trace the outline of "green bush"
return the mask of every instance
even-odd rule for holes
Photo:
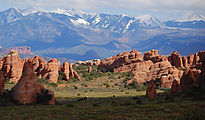
[[[5,84],[10,84],[10,79],[9,78],[5,78]]]
[[[73,86],[74,89],[78,89],[78,87],[77,86]]]
[[[145,91],[147,89],[147,85],[146,84],[144,85],[139,85],[136,81],[132,80],[134,81],[128,85],[123,86],[128,89],[136,89],[138,91]]]
[[[47,84],[48,82],[46,79],[42,78],[37,78],[37,81],[42,84],[43,83]]]
[[[65,79],[65,73],[61,71],[59,71],[58,81],[66,80]]]

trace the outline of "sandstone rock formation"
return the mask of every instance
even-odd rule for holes
[[[127,84],[131,83],[134,79],[137,83],[142,84],[151,80],[153,80],[162,87],[165,88],[171,88],[172,82],[176,79],[179,83],[181,78],[183,74],[183,71],[178,69],[174,66],[171,65],[171,64],[166,57],[159,55],[157,50],[152,50],[144,54],[144,58],[140,52],[134,50],[134,51],[122,53],[120,53],[116,56],[111,57],[102,61],[98,68],[102,69],[103,68],[109,71],[118,72],[126,72],[130,71],[134,73],[134,76],[132,80],[128,81],[127,80]]]
[[[171,54],[172,55],[168,57],[168,59],[172,65],[178,68],[184,68],[183,64],[182,59],[178,52],[175,51]]]
[[[62,68],[62,72],[66,73],[65,74],[65,76],[64,76],[66,80],[69,80],[70,72],[69,67],[69,63],[65,62],[64,61]]]
[[[12,82],[17,83],[20,78],[22,74],[23,66],[25,61],[20,59],[18,56],[18,52],[14,50],[11,50],[9,54],[4,56],[1,61],[1,72],[3,72],[3,75],[0,77],[3,77],[5,79],[10,80],[10,82]]]
[[[186,67],[184,68],[189,67],[187,58],[184,56],[182,58],[183,66]]]
[[[22,75],[20,80],[18,82],[12,89],[10,92],[12,99],[16,104],[21,104],[25,105],[35,103],[40,103],[51,104],[51,105],[55,104],[54,93],[51,91],[45,89],[41,84],[37,82],[36,75],[33,69],[33,64],[31,59],[29,59],[24,65],[23,71],[23,75]]]
[[[156,90],[155,83],[152,81],[151,80],[148,84],[148,85],[146,93],[146,97],[149,98],[155,98],[157,94],[156,95]]]
[[[131,71],[131,70],[134,65],[133,63],[137,63],[143,61],[144,59],[143,60],[143,55],[139,52],[134,50],[134,51],[129,52],[125,52],[121,54],[119,54],[116,56],[111,57],[102,61],[99,66],[99,69],[103,68],[109,71],[118,72],[124,72]]]
[[[197,89],[203,91],[205,91],[205,80],[204,82],[205,78],[205,51],[201,51],[196,53],[195,53],[193,61],[193,65],[192,63],[191,67],[187,67],[181,80],[181,83],[180,83],[182,87],[184,93],[188,92],[193,91]],[[193,54],[192,57],[193,59]]]
[[[188,57],[187,55],[188,64],[189,68],[192,64],[193,66],[194,56],[194,55],[189,55]]]
[[[61,71],[65,73],[65,77],[64,75],[65,80],[67,80],[68,81],[70,76],[71,76],[78,79],[78,80],[82,80],[81,79],[79,75],[76,71],[74,71],[72,67],[72,63],[68,64],[70,63],[65,62],[64,61],[63,66]]]
[[[167,61],[167,58],[158,54],[158,50],[150,50],[152,51],[145,52],[144,56],[144,60],[150,60],[154,63],[158,62]]]
[[[46,68],[44,69],[44,73],[46,73],[42,76],[45,80],[46,79],[50,82],[55,83],[59,82],[58,81],[59,72],[60,64],[57,59],[51,59],[48,63]]]
[[[92,72],[92,68],[93,67],[89,66],[88,71],[90,74]]]
[[[179,83],[177,82],[179,81],[174,80],[172,84],[171,91],[171,95],[174,95],[178,93],[182,92],[182,89]]]

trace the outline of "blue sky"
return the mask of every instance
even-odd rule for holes
[[[131,16],[136,16],[146,14],[150,14],[158,18],[163,21],[164,20],[179,18],[180,17],[184,14],[188,12],[199,12],[203,14],[204,16],[205,10],[205,0],[0,0],[0,10],[2,11],[11,7],[21,8],[21,9],[33,7],[40,7],[44,9],[68,8],[72,8],[89,12],[105,13],[118,14],[127,14]]]

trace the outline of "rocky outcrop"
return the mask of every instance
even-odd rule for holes
[[[48,63],[46,68],[44,69],[44,73],[46,73],[42,76],[43,78],[48,80],[48,82],[57,83],[58,81],[59,72],[60,64],[57,59],[51,59]]]
[[[148,84],[148,86],[146,92],[146,97],[149,98],[155,98],[157,94],[156,93],[156,87],[154,82],[152,81],[151,80]]]
[[[81,80],[81,79],[78,73],[74,70],[73,71],[72,64],[73,63],[68,64],[70,63],[64,62],[62,67],[61,71],[65,73],[64,79],[68,81],[70,77],[73,77],[79,79],[77,80]]]
[[[133,80],[140,84],[142,84],[151,80],[155,81],[155,83],[159,84],[161,87],[166,88],[171,88],[173,80],[177,80],[179,83],[181,78],[183,74],[183,71],[178,69],[174,66],[171,65],[171,64],[166,57],[159,55],[157,50],[152,50],[150,51],[145,53],[143,58],[141,54],[141,53],[137,51],[126,52],[124,53],[120,53],[116,56],[114,56],[103,61],[101,63],[99,67],[103,68],[109,71],[118,72],[126,72],[130,71],[134,73],[134,76],[132,80],[126,82],[126,84],[132,83]]]
[[[178,68],[184,68],[183,64],[182,59],[178,52],[174,51],[171,55],[171,56],[168,57],[169,62],[173,65],[171,66],[174,66]]]
[[[189,55],[188,57],[187,55],[188,65],[188,66],[192,66],[193,64],[194,59],[194,55]]]
[[[179,83],[177,82],[179,81],[174,80],[172,84],[171,91],[171,95],[175,95],[175,94],[183,92],[182,91],[182,89]]]
[[[198,53],[199,52],[195,53],[193,63],[193,65],[197,65],[199,60],[200,60],[200,58],[198,54]]]
[[[186,67],[184,68],[189,67],[187,58],[184,56],[182,58],[183,66]]]
[[[99,69],[105,69],[109,71],[118,72],[124,72],[131,71],[131,70],[135,63],[138,63],[144,60],[142,55],[141,52],[139,52],[135,50],[134,50],[130,52],[126,52],[119,54],[116,56],[111,57],[102,61],[100,65],[99,64]]]
[[[21,104],[24,105],[36,103],[52,104],[51,105],[55,104],[54,93],[51,91],[47,90],[39,83],[37,81],[35,72],[33,68],[33,64],[31,59],[29,59],[24,65],[23,72],[23,76],[22,74],[21,78],[15,86],[14,86],[10,92],[12,99],[16,104],[21,105]]]
[[[165,61],[169,60],[165,57],[158,54],[158,50],[152,50],[148,52],[145,52],[144,56],[144,60],[150,60],[154,63]]]
[[[0,48],[0,53],[1,55],[8,54],[11,50],[15,50],[18,51],[19,54],[24,55],[35,55],[31,52],[31,48],[30,47],[26,47],[22,46],[24,47],[16,47],[4,48]]]
[[[65,62],[64,61],[62,68],[62,72],[66,73],[65,74],[64,78],[65,80],[69,80],[70,72],[69,67],[69,63]]]
[[[9,54],[4,56],[2,59],[1,64],[1,72],[3,72],[2,78],[3,77],[5,79],[10,80],[10,82],[12,82],[17,83],[20,78],[22,74],[23,66],[25,61],[20,59],[18,56],[18,52],[15,50],[11,50]]]
[[[140,70],[140,69],[133,71],[134,75],[135,75],[134,78],[138,83],[142,84],[148,81],[153,80],[157,83],[163,88],[171,88],[171,87],[173,80],[177,80],[179,81],[183,74],[183,71],[181,71],[176,68],[172,66],[171,65],[168,61],[162,61],[164,62],[160,62],[153,64],[155,63],[150,63],[143,67],[144,68]],[[145,69],[146,67],[146,71]],[[142,70],[144,71],[141,71]]]

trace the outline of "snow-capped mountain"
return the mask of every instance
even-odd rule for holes
[[[165,25],[157,19],[154,17],[150,15],[144,15],[140,16],[137,16],[136,19],[139,20],[140,24],[143,26],[159,27],[164,27]]]
[[[41,8],[37,7],[32,7],[34,8],[29,8],[22,10],[21,9],[21,14],[24,16],[31,14],[36,13],[49,12]]]
[[[57,9],[52,11],[48,11],[51,13],[62,14],[72,17],[85,18],[89,15],[88,13],[81,11],[80,11],[73,9],[65,9],[59,8]]]
[[[188,13],[187,13],[179,19],[178,20],[174,20],[165,22],[165,25],[169,27],[182,28],[196,28],[198,29],[205,28],[205,16],[204,16],[199,13],[190,12]]]
[[[11,8],[3,12],[0,12],[0,24],[8,23],[13,22],[21,18],[22,17],[21,10],[16,8]]]
[[[0,44],[3,48],[19,46],[29,46],[32,48],[33,52],[39,55],[67,56],[72,58],[77,56],[86,54],[89,51],[95,51],[99,58],[105,58],[124,51],[129,51],[132,49],[137,49],[141,51],[152,49],[158,49],[158,47],[165,50],[167,45],[172,45],[170,48],[174,46],[180,42],[180,45],[187,41],[190,48],[190,43],[197,45],[197,49],[203,50],[205,45],[204,42],[205,36],[203,36],[204,31],[197,28],[205,28],[205,22],[201,20],[202,16],[184,17],[184,20],[193,20],[194,17],[201,21],[190,21],[182,22],[170,21],[163,23],[156,18],[150,15],[146,15],[134,17],[129,16],[124,14],[120,15],[89,13],[72,9],[66,9],[46,10],[39,8],[31,8],[23,10],[15,8],[10,8],[10,9],[0,12]],[[181,37],[184,33],[184,29],[180,28],[195,28],[185,32],[187,33],[183,39]],[[178,29],[170,29],[164,26],[175,27]],[[160,43],[161,41],[165,41],[169,38],[169,42],[164,42]],[[177,46],[176,50],[181,47]],[[195,39],[198,34],[197,41]],[[162,53],[166,55],[170,53]],[[148,40],[148,42],[144,41]]]
[[[177,22],[182,22],[195,21],[205,21],[205,16],[201,15],[203,14],[192,12],[188,12],[190,13],[187,13],[182,17],[178,20],[174,20]]]

